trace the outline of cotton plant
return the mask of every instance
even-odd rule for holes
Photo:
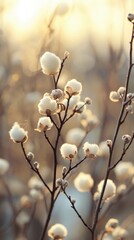
[[[39,201],[46,201],[46,198],[49,199],[49,206],[46,205],[47,211],[47,218],[39,239],[41,240],[45,239],[47,233],[51,239],[62,239],[66,238],[69,231],[64,225],[60,223],[50,224],[54,205],[60,194],[64,194],[72,208],[81,222],[89,231],[92,240],[99,239],[99,235],[103,239],[126,239],[128,234],[127,230],[121,227],[117,219],[111,218],[105,225],[103,233],[99,233],[97,229],[98,224],[98,220],[104,216],[108,209],[102,210],[105,205],[109,206],[121,198],[122,195],[127,194],[126,180],[131,180],[131,189],[134,184],[134,168],[131,162],[124,162],[123,159],[126,153],[132,145],[134,137],[134,133],[130,134],[124,134],[121,139],[122,147],[122,151],[118,159],[114,159],[113,153],[117,144],[117,139],[120,130],[129,115],[133,113],[134,98],[134,94],[128,92],[130,78],[133,66],[132,55],[132,49],[134,37],[134,31],[133,15],[127,16],[133,26],[130,44],[129,67],[127,77],[125,84],[117,89],[110,92],[109,99],[115,104],[121,104],[120,111],[112,139],[108,139],[98,144],[94,142],[87,141],[84,137],[100,123],[97,117],[90,109],[90,105],[93,104],[89,96],[82,100],[82,84],[79,80],[75,79],[68,80],[62,90],[59,86],[59,83],[65,62],[70,54],[66,51],[62,60],[54,53],[47,51],[40,57],[40,64],[43,74],[47,75],[52,82],[54,87],[50,93],[44,93],[37,106],[40,117],[37,123],[36,131],[43,135],[51,149],[53,156],[52,183],[51,185],[45,180],[40,170],[40,163],[36,160],[33,152],[26,152],[25,143],[28,139],[28,131],[22,128],[16,121],[9,132],[10,137],[13,142],[20,144],[25,158],[30,168],[36,174],[28,181],[29,194],[22,197],[20,202],[24,206],[30,204],[35,204]],[[74,168],[78,174],[74,178],[74,186],[82,195],[86,192],[90,192],[92,196],[93,212],[91,219],[91,224],[87,223],[77,208],[75,204],[77,200],[68,194],[68,189],[71,184],[69,178],[74,172]],[[85,161],[88,163],[99,161],[99,157],[107,159],[105,173],[102,179],[96,181],[94,174],[87,172],[83,172],[80,168]],[[70,129],[66,136],[65,141],[61,144],[60,138],[64,125],[71,120],[75,115],[79,123],[79,128]],[[28,216],[23,213],[16,218],[19,225],[21,216],[24,224],[30,221]],[[60,157],[63,162],[60,178],[57,175]],[[60,6],[56,10],[59,15],[67,9],[67,6]],[[110,173],[113,172],[120,182],[117,187],[114,179],[112,179]],[[49,134],[55,127],[55,139],[50,140]],[[83,158],[79,160],[79,154],[81,146]]]

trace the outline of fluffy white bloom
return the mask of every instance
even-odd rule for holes
[[[52,75],[56,74],[59,70],[61,65],[61,61],[60,58],[53,53],[49,52],[46,52],[41,56],[40,61],[41,67],[44,74],[48,75]]]
[[[58,223],[54,225],[48,230],[48,236],[52,238],[53,239],[58,239],[56,240],[60,239],[58,240],[65,238],[66,237],[68,233],[66,227],[63,225]]]
[[[83,149],[85,156],[92,158],[95,158],[98,153],[99,149],[98,145],[96,144],[91,144],[87,142],[85,142],[83,148]]]
[[[8,170],[9,168],[9,162],[7,160],[0,158],[0,175],[4,175]]]
[[[44,185],[42,181],[36,176],[33,176],[29,179],[28,184],[29,188],[33,188],[40,189],[44,188]]]
[[[15,122],[10,131],[9,130],[9,134],[12,141],[13,139],[13,142],[18,143],[22,142],[26,142],[28,138],[28,132],[26,131],[22,128],[20,126],[17,122]]]
[[[126,238],[127,240],[128,234],[127,230],[119,226],[118,227],[117,226],[113,232],[112,231],[112,236],[113,236],[115,240],[121,239],[125,240]]]
[[[51,129],[53,125],[53,124],[50,118],[48,117],[41,117],[41,119],[40,117],[37,125],[37,129],[34,129],[40,132],[43,132]]]
[[[43,199],[43,195],[39,189],[31,189],[29,193],[33,200],[38,201],[38,200],[42,200]]]
[[[89,192],[93,186],[94,185],[94,181],[90,174],[85,174],[87,173],[80,172],[76,178],[74,180],[74,184],[77,190],[81,192]]]
[[[108,179],[107,182],[104,193],[103,198],[105,200],[107,200],[115,195],[116,191],[116,187],[114,183],[111,179]],[[104,180],[103,180],[98,184],[98,188],[97,189],[99,194],[101,194],[104,182]]]
[[[118,102],[120,98],[120,94],[119,93],[115,91],[111,91],[109,97],[112,102]]]
[[[57,104],[56,100],[51,99],[51,97],[47,95],[44,95],[42,99],[40,101],[38,105],[39,113],[43,115],[48,115],[48,116],[52,114],[56,113],[57,109]]]
[[[124,181],[131,178],[134,174],[134,167],[132,163],[130,162],[121,162],[115,167],[114,171],[116,176],[119,181]]]
[[[63,97],[63,93],[64,94],[62,90],[60,89],[54,89],[53,91],[52,89],[51,95],[53,99],[58,100]]]
[[[106,157],[110,156],[109,155],[109,148],[106,141],[102,141],[99,145],[99,156]]]
[[[110,219],[109,219],[105,226],[105,230],[110,233],[113,232],[114,229],[118,226],[119,222],[117,219],[112,218]]]
[[[69,80],[66,84],[64,90],[64,91],[70,95],[71,96],[72,95],[76,95],[81,93],[82,89],[82,84],[78,81],[75,79],[71,79],[73,80]]]
[[[66,137],[66,141],[69,143],[74,144],[78,147],[82,141],[86,134],[86,132],[80,128],[72,128],[74,129],[70,129],[67,133]]]
[[[80,95],[73,95],[70,100],[69,103],[69,107],[67,108],[71,110],[74,109],[77,104],[78,103],[80,99]],[[66,99],[65,98],[62,102],[62,105],[63,103],[66,109],[67,105],[68,100]]]
[[[117,91],[118,94],[122,95],[126,92],[126,88],[124,87],[119,87],[119,89]]]
[[[61,154],[64,159],[72,160],[76,157],[77,153],[77,149],[76,145],[72,144],[65,143],[61,146],[60,150]]]

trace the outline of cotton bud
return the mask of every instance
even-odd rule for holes
[[[61,146],[60,151],[63,158],[68,160],[72,160],[76,157],[77,153],[77,149],[76,145],[65,143]]]
[[[112,218],[110,219],[109,219],[105,226],[105,228],[106,232],[110,233],[113,232],[114,229],[118,226],[119,222],[117,219]]]
[[[39,189],[31,189],[29,193],[31,197],[34,201],[42,200],[43,199],[43,195]]]
[[[59,73],[60,65],[61,67],[61,62],[60,58],[53,53],[49,52],[46,52],[41,56],[40,61],[41,67],[44,74],[49,75],[55,75],[58,71]]]
[[[47,95],[44,95],[44,96],[40,101],[38,105],[38,109],[40,114],[50,116],[52,114],[56,113],[57,111],[57,104],[56,100],[51,99],[51,97]]]
[[[35,170],[36,168],[38,171],[39,168],[39,164],[37,161],[35,162],[34,163]]]
[[[86,106],[84,102],[80,101],[79,101],[76,106],[75,108],[75,112],[80,113],[82,113],[85,109],[86,111]]]
[[[69,3],[68,5],[67,1],[63,1],[59,3],[56,8],[56,14],[59,15],[63,15],[67,13],[69,9]]]
[[[30,151],[27,155],[27,157],[31,162],[34,158],[34,154],[31,152]]]
[[[99,151],[99,148],[97,144],[91,144],[87,142],[85,142],[83,148],[84,153],[86,157],[92,158],[96,158],[97,155]]]
[[[56,185],[59,187],[62,186],[63,182],[63,179],[62,178],[58,178],[56,181]]]
[[[9,130],[9,134],[12,141],[13,139],[13,142],[18,143],[23,143],[27,141],[28,137],[28,132],[26,131],[22,128],[20,126],[17,122],[15,122],[10,131]]]
[[[72,199],[71,201],[73,205],[76,203],[76,200]]]
[[[117,194],[119,195],[123,195],[126,191],[127,188],[125,184],[120,184],[117,188]]]
[[[117,91],[117,92],[119,95],[123,95],[126,91],[126,88],[124,87],[120,87]]]
[[[109,149],[107,145],[107,142],[106,141],[102,141],[99,145],[99,156],[104,157],[108,157],[109,155]]]
[[[72,128],[74,129],[70,129],[67,133],[66,137],[66,141],[69,143],[74,144],[78,147],[84,138],[86,134],[86,132],[80,128]]]
[[[62,175],[64,176],[67,172],[67,168],[64,166],[62,169]]]
[[[107,140],[106,142],[108,147],[110,147],[111,149],[112,145],[112,140]]]
[[[108,200],[115,195],[116,191],[116,187],[114,183],[111,179],[108,179],[107,182],[104,193],[103,198],[104,200]],[[98,185],[98,192],[101,194],[103,188],[104,182],[104,180],[102,180]]]
[[[123,240],[127,239],[128,235],[128,234],[127,230],[119,226],[118,227],[117,226],[113,232],[112,233],[112,237],[113,235],[114,239],[118,240],[119,239]]]
[[[82,84],[75,79],[71,79],[73,80],[68,81],[66,84],[64,89],[65,93],[69,94],[69,96],[80,94],[82,90]]]
[[[116,176],[119,181],[126,181],[126,180],[131,178],[134,174],[134,167],[132,163],[130,162],[121,162],[115,167],[114,171]]]
[[[65,51],[64,54],[64,59],[69,57],[69,55],[70,55],[68,51]]]
[[[89,192],[92,188],[94,184],[94,181],[90,174],[86,174],[82,172],[80,172],[76,178],[74,180],[74,184],[77,190],[81,192]]]
[[[132,93],[128,93],[127,95],[127,99],[131,99],[132,98],[134,94]]]
[[[67,236],[68,233],[67,230],[65,226],[61,224],[56,224],[52,226],[48,231],[48,236],[55,240],[59,240],[57,239],[62,240]]]
[[[50,118],[48,117],[41,117],[41,119],[40,117],[37,125],[37,128],[35,130],[39,132],[44,132],[51,129],[53,125],[53,124]]]
[[[21,228],[25,226],[30,220],[30,216],[24,211],[22,211],[17,215],[16,220],[17,225],[21,227]]]
[[[9,162],[7,160],[0,158],[0,176],[4,175],[8,170],[10,165],[9,166]]]
[[[120,94],[119,93],[115,91],[111,91],[109,97],[112,102],[118,102],[120,98]]]
[[[62,96],[63,98],[63,91],[60,89],[56,89],[52,90],[51,94],[52,98],[56,100],[61,98]]]
[[[123,140],[125,144],[129,143],[131,139],[131,136],[127,134],[126,134],[122,136],[122,140]]]
[[[92,104],[92,100],[90,98],[86,97],[85,99],[85,103],[88,105]]]
[[[23,195],[20,200],[21,207],[30,208],[32,203],[31,204],[31,200],[29,196],[25,195]]]
[[[134,112],[134,109],[132,104],[131,104],[127,106],[126,109],[127,112],[132,113]]]
[[[127,18],[128,18],[129,21],[132,22],[134,21],[134,14],[130,13],[129,13]]]

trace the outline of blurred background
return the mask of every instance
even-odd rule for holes
[[[40,56],[46,51],[52,51],[62,59],[66,50],[70,53],[70,58],[66,61],[58,87],[64,88],[66,81],[75,78],[83,84],[82,101],[87,96],[91,98],[93,102],[91,109],[98,119],[100,123],[98,127],[89,134],[90,141],[98,143],[104,140],[112,138],[118,113],[120,106],[109,101],[109,94],[111,90],[116,90],[124,84],[128,68],[129,46],[132,25],[127,19],[127,15],[134,12],[134,0],[128,0],[60,0],[0,0],[0,157],[6,159],[10,162],[10,171],[7,177],[10,181],[12,192],[15,196],[28,191],[26,185],[28,180],[32,173],[26,163],[23,155],[20,146],[10,141],[8,132],[15,121],[19,122],[21,126],[28,130],[29,139],[26,145],[27,152],[31,151],[35,153],[35,158],[40,162],[46,181],[51,182],[51,176],[52,158],[50,149],[45,140],[39,133],[33,130],[36,128],[39,115],[37,107],[39,101],[45,92],[51,92],[53,85],[52,80],[41,72],[39,61]],[[61,215],[57,210],[59,207],[57,202],[57,207],[54,213],[54,219],[63,223],[65,218],[65,225],[71,229],[68,240],[81,239],[89,240],[88,234],[74,215],[66,215],[64,206]],[[89,195],[76,193],[70,188],[74,195],[78,195],[79,203],[85,217],[89,217],[87,214],[86,202],[90,213]],[[105,161],[102,158],[95,166],[94,174],[96,182],[103,178],[105,169]],[[121,221],[132,212],[132,208],[126,206],[125,200],[119,205],[115,215],[118,214]],[[133,114],[128,119],[120,135],[132,132],[133,120]],[[68,123],[62,133],[63,142],[70,127]],[[127,154],[126,160],[133,161],[134,150]],[[121,145],[119,144],[114,154],[116,160],[120,152]],[[79,127],[74,118],[71,123],[71,127]],[[130,83],[130,92],[134,92],[134,85],[132,80]],[[74,225],[78,224],[80,231],[73,232]],[[5,201],[5,194],[3,190],[1,193],[1,201]],[[120,212],[119,206],[127,209],[125,214]],[[90,171],[86,162],[83,166],[83,170]],[[59,4],[61,2],[65,4],[61,8]],[[65,201],[66,210],[69,203]],[[51,137],[53,137],[55,133],[51,131]],[[133,239],[133,232],[131,237],[127,239]],[[15,182],[20,182],[19,187]],[[9,239],[7,237],[0,239]]]

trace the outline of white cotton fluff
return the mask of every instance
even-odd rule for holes
[[[45,52],[40,58],[40,62],[43,73],[47,75],[55,75],[58,71],[59,73],[60,65],[61,67],[61,62],[60,58],[53,53],[49,52]]]
[[[134,174],[134,167],[132,163],[130,162],[121,162],[115,167],[114,171],[116,176],[119,181],[126,181],[126,180],[131,178]]]
[[[107,182],[103,196],[103,199],[106,200],[107,200],[115,195],[116,191],[116,187],[114,183],[111,179],[108,179]],[[99,194],[101,194],[104,182],[104,180],[102,180],[98,185],[97,191],[98,189]]]
[[[69,143],[74,144],[78,147],[84,138],[86,134],[86,133],[83,129],[79,128],[72,128],[74,129],[70,129],[67,133],[66,137],[66,141]]]
[[[43,132],[51,129],[53,125],[53,124],[50,118],[48,117],[41,117],[41,119],[40,117],[37,125],[37,128],[34,130],[40,131],[38,132]]]
[[[120,94],[119,93],[115,91],[111,91],[109,97],[112,102],[118,102],[120,98]]]
[[[68,160],[72,160],[76,157],[77,153],[77,149],[76,145],[72,144],[65,143],[61,146],[60,151],[63,158]]]
[[[68,232],[65,226],[61,224],[58,223],[54,225],[48,230],[48,236],[52,238],[53,239],[62,239],[66,237],[68,233]]]
[[[51,97],[47,95],[44,95],[42,99],[40,101],[38,105],[38,109],[40,114],[45,115],[50,115],[56,113],[56,112],[58,108],[57,109],[57,104],[56,100],[51,99]]]
[[[81,192],[89,192],[93,186],[94,185],[94,181],[90,174],[85,174],[87,173],[80,172],[76,178],[74,180],[74,184],[77,190]]]
[[[67,93],[71,96],[72,95],[76,95],[81,93],[82,89],[82,84],[78,81],[75,79],[71,79],[73,80],[69,80],[66,84],[64,89],[65,93]]]
[[[28,132],[26,131],[22,128],[20,126],[17,122],[16,121],[9,132],[9,134],[12,141],[13,139],[13,142],[17,143],[26,142],[28,138]]]
[[[88,157],[92,158],[93,156],[93,158],[96,157],[99,151],[99,148],[97,144],[91,144],[87,142],[85,142],[83,148],[84,154],[87,158]]]

